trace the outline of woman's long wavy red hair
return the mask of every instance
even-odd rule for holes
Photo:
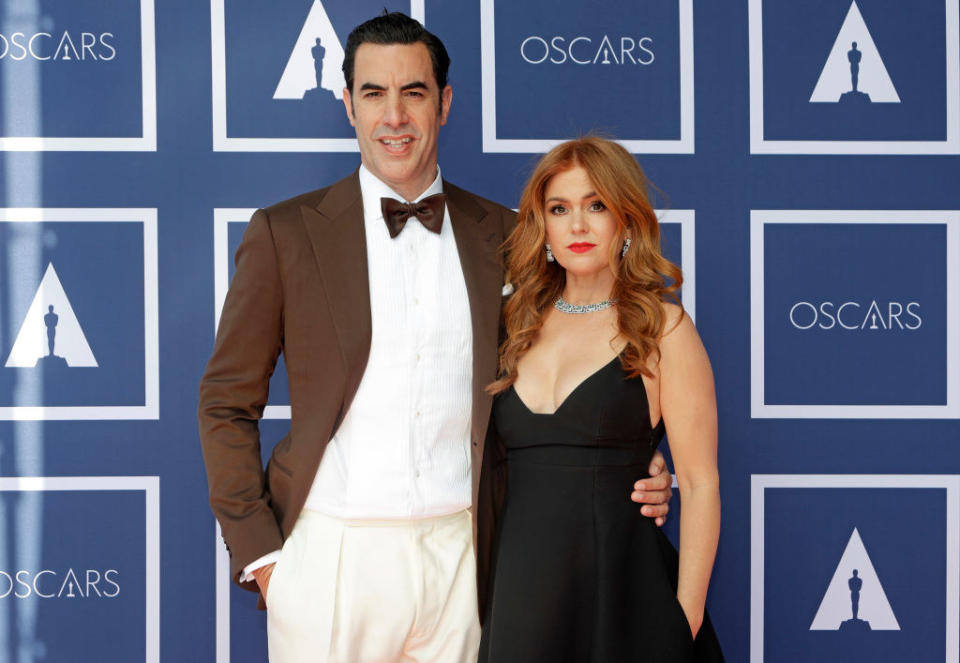
[[[544,205],[546,186],[553,176],[577,166],[586,171],[600,199],[618,221],[618,233],[610,248],[610,266],[615,278],[612,297],[617,300],[617,318],[620,335],[627,340],[621,361],[629,376],[652,375],[649,365],[650,356],[657,357],[659,339],[664,331],[665,317],[662,302],[668,298],[678,301],[676,295],[683,282],[681,270],[662,255],[658,222],[648,197],[648,182],[637,161],[622,147],[611,140],[589,135],[559,145],[546,154],[536,166],[522,194],[516,227],[505,242],[508,277],[514,289],[504,308],[506,336],[500,348],[499,378],[486,388],[492,395],[504,391],[517,379],[517,362],[534,342],[543,323],[544,314],[562,292],[565,284],[565,271],[557,262],[546,262]],[[629,235],[632,242],[625,256],[620,255],[623,240]]]

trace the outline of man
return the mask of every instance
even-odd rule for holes
[[[201,384],[199,420],[212,504],[232,559],[232,578],[260,591],[268,607],[268,640],[271,661],[427,661],[449,663],[475,660],[479,636],[478,594],[481,614],[493,530],[494,472],[486,471],[482,506],[480,480],[491,400],[483,388],[494,380],[503,278],[499,248],[514,221],[512,211],[442,181],[437,164],[438,134],[450,111],[452,92],[446,81],[449,59],[442,43],[413,19],[393,12],[357,26],[346,41],[344,105],[360,146],[362,167],[343,181],[254,213],[237,254],[237,269],[224,305],[215,348]],[[288,368],[292,412],[290,433],[276,446],[265,473],[261,465],[257,424],[266,403],[269,379],[281,350]],[[647,516],[664,516],[670,487],[660,456],[646,486]]]

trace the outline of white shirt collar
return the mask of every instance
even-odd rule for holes
[[[382,213],[380,199],[384,197],[390,197],[404,202],[404,197],[396,192],[388,185],[378,178],[362,164],[359,169],[359,179],[366,219],[382,219]],[[443,192],[441,172],[438,165],[436,177],[432,183],[417,199],[418,201],[425,197]]]

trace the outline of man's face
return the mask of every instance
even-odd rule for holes
[[[451,88],[438,89],[427,47],[422,43],[385,45],[364,43],[355,52],[353,91],[344,89],[344,101],[349,121],[355,129],[364,165],[376,176],[411,202],[435,180],[439,129],[446,123],[452,97]]]

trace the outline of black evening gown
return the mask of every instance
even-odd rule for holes
[[[640,513],[641,505],[629,500],[633,482],[646,476],[651,457],[664,434],[662,421],[652,430],[643,380],[626,378],[618,357],[582,382],[552,415],[531,413],[512,387],[498,396],[494,405],[494,422],[507,453],[507,490],[496,544],[489,605],[482,634],[479,663],[691,663],[723,661],[719,644],[708,617],[694,640],[676,594],[678,559],[676,550],[653,521]]]

